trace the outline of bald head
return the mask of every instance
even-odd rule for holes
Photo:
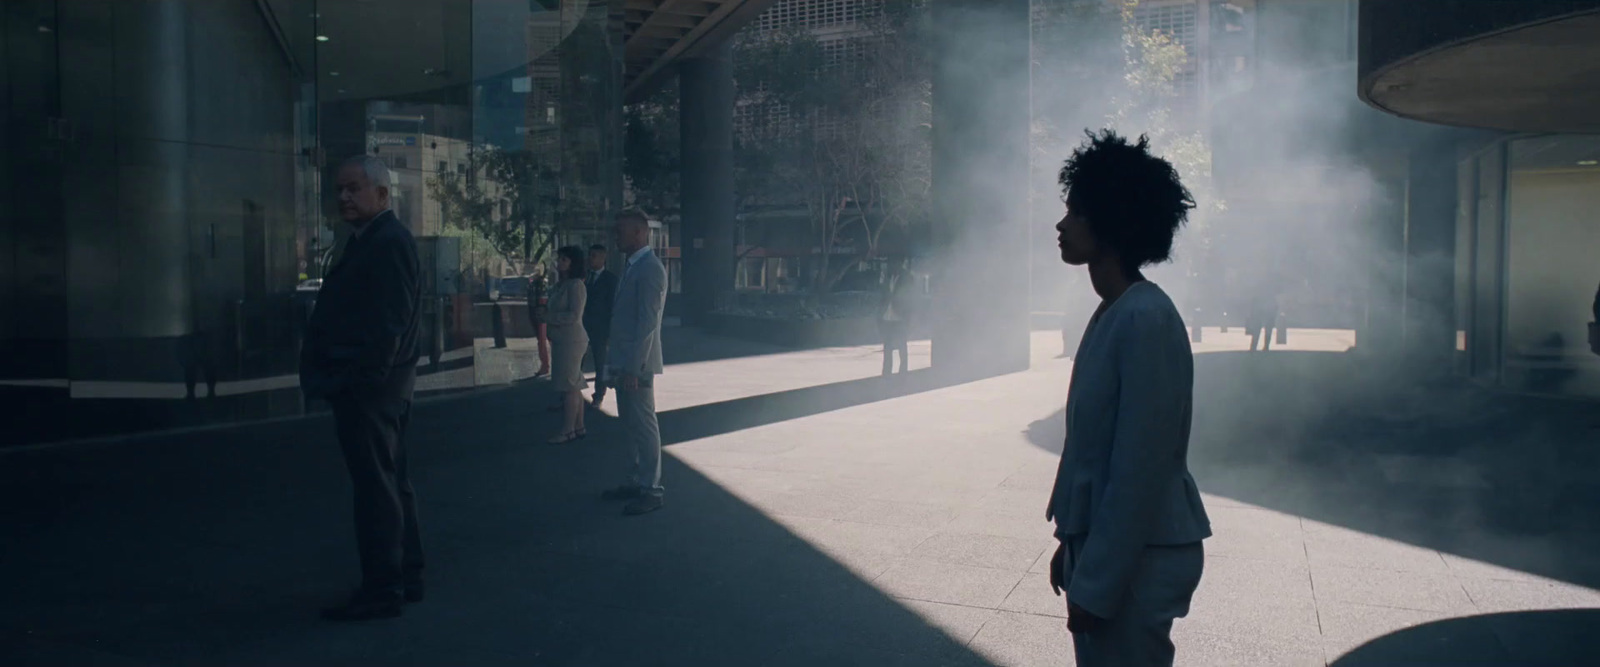
[[[643,248],[647,247],[650,241],[649,237],[650,231],[648,218],[643,212],[636,209],[627,209],[617,214],[615,229],[618,247],[625,256],[629,256]]]

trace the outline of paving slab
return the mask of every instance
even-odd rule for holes
[[[355,573],[347,484],[327,418],[0,455],[0,571],[29,573],[0,581],[0,665],[135,664],[900,665],[1071,665],[1063,601],[1047,587],[1052,527],[1042,518],[1062,444],[1062,410],[1071,368],[1053,331],[1036,334],[1033,370],[954,386],[924,372],[884,381],[874,347],[789,350],[674,331],[658,397],[666,448],[667,510],[631,520],[595,497],[628,469],[611,405],[592,416],[591,439],[565,448],[538,444],[555,426],[540,382],[418,405],[411,441],[430,559],[430,599],[393,622],[351,627],[322,624],[313,611],[343,594]],[[1537,531],[1514,519],[1534,515],[1537,503],[1583,491],[1585,472],[1518,465],[1495,451],[1399,423],[1372,427],[1325,402],[1364,393],[1311,380],[1339,376],[1351,338],[1340,332],[1292,332],[1289,350],[1242,354],[1243,336],[1208,331],[1197,348],[1197,420],[1191,459],[1216,532],[1191,612],[1174,629],[1180,665],[1366,665],[1386,661],[1558,664],[1595,653],[1600,568],[1591,567],[1597,530],[1575,511]],[[1512,426],[1472,427],[1529,447],[1569,447],[1530,460],[1581,462],[1589,437],[1561,407],[1517,406],[1539,417],[1537,438]],[[1437,409],[1436,428],[1479,418]],[[914,368],[926,368],[926,341],[913,344]]]

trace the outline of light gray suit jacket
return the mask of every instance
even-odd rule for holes
[[[1146,546],[1191,544],[1211,536],[1210,524],[1187,462],[1193,399],[1193,357],[1186,329],[1177,308],[1157,285],[1141,281],[1091,320],[1075,357],[1067,408],[1067,436],[1046,518],[1055,520],[1060,539],[1082,538],[1083,546],[1068,574],[1068,600],[1104,619],[1116,616]]]
[[[663,372],[661,336],[662,317],[667,293],[666,285],[667,275],[663,263],[647,248],[639,258],[623,270],[613,307],[610,331],[608,366],[613,377],[631,375],[643,378]]]

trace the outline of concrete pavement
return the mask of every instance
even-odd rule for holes
[[[0,456],[0,600],[0,664],[1070,665],[1062,601],[1049,593],[1044,566],[1052,544],[1043,511],[1056,461],[1070,361],[1058,360],[1059,335],[1037,334],[1034,371],[946,387],[924,373],[883,381],[875,349],[846,348],[793,352],[675,332],[673,364],[657,392],[668,449],[666,511],[630,520],[594,497],[626,469],[610,418],[595,417],[588,442],[563,448],[539,444],[555,427],[539,383],[423,404],[418,410],[412,444],[430,564],[430,598],[393,622],[332,626],[315,619],[317,605],[337,599],[356,576],[345,480],[326,418]],[[1197,346],[1198,402],[1193,463],[1216,527],[1194,612],[1174,630],[1183,665],[1290,665],[1432,663],[1567,664],[1594,648],[1592,615],[1572,609],[1600,607],[1600,572],[1590,564],[1597,532],[1586,511],[1594,455],[1580,409],[1483,398],[1470,392],[1406,393],[1348,373],[1338,332],[1291,335],[1289,350],[1248,356],[1221,334]],[[913,344],[913,369],[927,365],[927,344]]]

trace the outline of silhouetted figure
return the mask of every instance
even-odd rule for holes
[[[1172,665],[1175,655],[1170,633],[1173,620],[1186,615],[1204,567],[1202,540],[1211,535],[1208,519],[1186,461],[1192,411],[1193,361],[1187,330],[1178,310],[1163,289],[1143,278],[1142,267],[1169,260],[1175,233],[1194,204],[1170,163],[1150,153],[1146,137],[1133,144],[1109,130],[1094,135],[1067,160],[1058,178],[1067,196],[1067,214],[1057,225],[1062,259],[1071,266],[1087,265],[1091,283],[1102,302],[1089,321],[1073,370],[1066,412],[1067,436],[1046,518],[1054,520],[1060,545],[1051,563],[1051,585],[1058,594],[1065,589],[1077,663],[1080,667]]]
[[[1592,309],[1592,319],[1588,326],[1588,342],[1591,352],[1600,356],[1600,289],[1597,289],[1596,295],[1593,302]]]
[[[882,373],[885,377],[892,375],[894,354],[899,353],[901,374],[909,371],[909,329],[914,308],[914,292],[913,279],[906,263],[902,261],[895,266],[883,287],[879,309],[878,323],[883,345],[883,358]]]
[[[1253,292],[1247,317],[1247,328],[1251,335],[1250,351],[1256,351],[1258,347],[1262,351],[1269,351],[1272,343],[1273,333],[1278,324],[1280,310],[1277,288],[1268,281],[1263,281]]]
[[[561,444],[586,437],[582,391],[587,385],[582,368],[582,360],[590,342],[583,324],[587,295],[585,282],[586,262],[583,251],[574,245],[558,249],[556,277],[558,282],[550,295],[547,324],[552,347],[552,364],[550,378],[554,389],[563,395],[564,420],[561,432],[550,439],[550,444]]]
[[[605,246],[596,244],[590,247],[588,257],[587,295],[588,301],[584,314],[584,326],[589,336],[589,353],[596,376],[592,405],[597,408],[601,405],[607,392],[607,382],[606,371],[611,322],[618,284],[618,276],[607,268],[608,252]]]
[[[187,400],[197,399],[197,387],[202,381],[207,388],[207,398],[217,398],[217,370],[215,360],[217,356],[215,338],[210,329],[203,328],[181,338],[178,343],[179,363],[184,372]]]
[[[337,175],[339,212],[355,231],[340,259],[325,277],[311,316],[301,360],[301,386],[309,398],[324,398],[332,408],[338,436],[352,482],[356,529],[363,583],[345,605],[324,610],[325,619],[356,620],[399,616],[403,601],[419,602],[423,596],[422,573],[424,562],[413,491],[404,446],[416,376],[421,284],[417,246],[409,231],[390,209],[390,171],[379,158],[364,156],[344,162]]]
[[[662,315],[666,299],[666,269],[651,249],[649,219],[639,210],[627,210],[618,215],[616,226],[617,246],[626,258],[615,301],[612,321],[607,377],[615,379],[620,420],[627,440],[634,450],[635,458],[633,473],[626,483],[602,494],[607,500],[631,500],[624,510],[626,515],[640,515],[660,509],[663,505],[664,489],[661,485],[661,441],[653,391],[654,378],[663,371],[661,337]]]

